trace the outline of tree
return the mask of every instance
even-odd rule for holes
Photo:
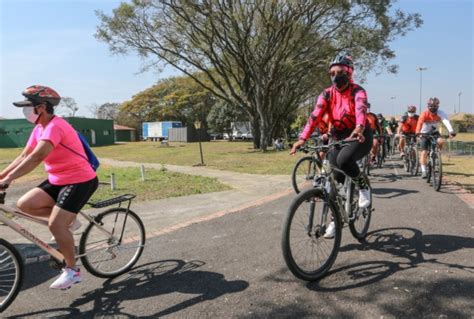
[[[111,103],[107,102],[99,106],[96,113],[96,117],[99,119],[104,119],[115,120],[118,114],[121,104],[119,103]]]
[[[249,121],[242,112],[241,110],[226,102],[226,101],[221,100],[215,104],[210,111],[207,117],[207,122],[210,129],[214,132],[223,133],[227,133],[230,140],[232,136],[232,127],[231,123],[234,122]]]
[[[144,69],[159,67],[169,64],[188,75],[215,95],[245,112],[251,120],[255,138],[254,146],[265,151],[271,139],[271,133],[282,118],[295,111],[300,103],[317,94],[327,82],[325,78],[329,61],[337,52],[350,50],[356,61],[358,73],[362,75],[375,67],[388,67],[389,72],[396,72],[396,67],[387,64],[396,55],[387,44],[422,24],[419,14],[407,14],[399,10],[391,10],[392,0],[339,1],[327,0],[298,1],[276,0],[233,1],[215,0],[192,1],[186,0],[135,0],[130,3],[122,3],[111,16],[98,12],[101,23],[95,36],[100,40],[106,42],[113,53],[124,54],[131,50],[137,53],[148,62]],[[199,71],[207,78],[206,82],[194,75]]]
[[[67,116],[74,117],[79,108],[78,109],[77,104],[73,98],[69,97],[62,97],[60,102],[58,106],[59,110],[59,112],[65,116]]]
[[[201,121],[203,128],[207,128],[207,115],[217,100],[215,96],[188,76],[181,76],[162,80],[155,85],[133,96],[133,99],[122,104],[121,111],[125,112],[136,118],[139,122],[152,121],[177,120],[188,126],[193,126],[194,121]]]

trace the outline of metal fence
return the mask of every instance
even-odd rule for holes
[[[454,141],[448,140],[447,143],[447,151],[452,154],[455,155],[468,155],[472,156],[474,153],[474,142],[470,142]]]

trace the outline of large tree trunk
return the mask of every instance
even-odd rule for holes
[[[260,120],[258,116],[253,115],[249,118],[251,119],[252,132],[254,139],[253,138],[254,149],[260,149],[261,144],[260,141],[261,132],[260,131]]]

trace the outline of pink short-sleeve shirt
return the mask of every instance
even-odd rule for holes
[[[48,141],[55,147],[44,160],[45,169],[48,174],[48,179],[51,184],[56,185],[67,185],[80,183],[88,181],[96,177],[96,174],[89,163],[81,142],[75,130],[67,121],[62,118],[56,116],[44,127],[38,124],[33,130],[27,143],[27,147],[34,149],[40,140]],[[63,146],[65,145],[76,152],[75,153]]]

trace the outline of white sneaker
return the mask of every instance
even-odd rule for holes
[[[323,237],[327,239],[329,239],[334,238],[336,230],[335,224],[332,220],[332,222],[330,222]]]
[[[359,200],[358,205],[359,203],[359,208],[365,208],[369,207],[371,203],[370,196],[370,189],[360,189],[359,192]]]
[[[53,289],[58,289],[65,290],[71,288],[72,285],[81,282],[82,278],[79,268],[77,271],[68,267],[66,267],[62,269],[62,274],[51,284],[50,288]]]
[[[73,233],[77,230],[82,226],[82,223],[76,218],[74,222],[68,228],[71,233]],[[53,242],[55,242],[56,241],[54,236],[52,236],[50,240]]]

